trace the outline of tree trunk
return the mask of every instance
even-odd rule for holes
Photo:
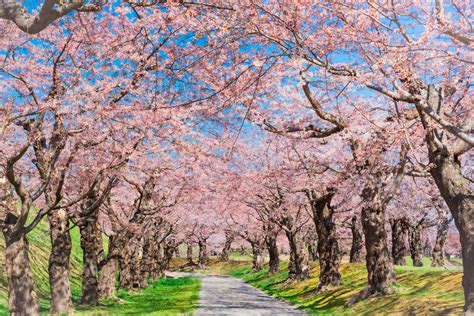
[[[309,260],[315,262],[313,261],[317,261],[319,258],[318,250],[317,245],[317,241],[310,241],[312,242],[308,242],[307,247],[308,248]]]
[[[188,243],[186,244],[187,248],[186,255],[187,261],[189,265],[194,265],[193,258],[193,252],[192,243]]]
[[[264,263],[264,255],[263,257],[264,252],[263,243],[259,240],[251,242],[252,251],[252,255],[253,271],[259,271],[263,269]]]
[[[164,250],[163,243],[157,245],[156,249],[155,260],[156,264],[156,268],[152,273],[152,279],[155,280],[160,277],[164,277],[165,276],[163,267],[164,255]]]
[[[81,237],[80,243],[83,251],[83,268],[82,291],[81,304],[91,306],[97,306],[99,303],[98,276],[98,266],[99,260],[98,255],[99,251],[98,229],[98,225],[97,221],[98,213],[94,211],[94,213],[79,221],[79,225]]]
[[[220,259],[223,261],[229,261],[229,254],[234,237],[233,234],[230,233],[226,233],[226,238],[224,246],[220,256]]]
[[[366,206],[362,208],[362,223],[365,239],[365,244],[367,253],[366,258],[366,264],[368,272],[368,289],[370,294],[380,293],[385,294],[389,294],[393,293],[392,285],[395,283],[396,279],[391,258],[388,252],[386,231],[384,226],[385,218],[385,210],[383,206],[374,201],[372,206]]]
[[[318,198],[314,192],[310,192],[308,195],[310,199],[313,215],[318,237],[318,245],[320,272],[320,281],[318,286],[318,290],[324,289],[328,286],[336,286],[341,284],[341,276],[339,272],[339,268],[341,257],[338,242],[336,236],[336,227],[333,218],[333,209],[330,204],[335,192],[331,192]]]
[[[155,241],[153,237],[146,237],[143,244],[142,253],[142,259],[139,267],[141,271],[140,279],[140,283],[139,288],[145,288],[148,284],[148,279],[154,274],[153,271],[155,263],[155,255],[154,253],[155,249],[154,245]]]
[[[317,261],[319,258],[317,246],[317,235],[315,230],[312,230],[308,231],[305,237],[306,245],[308,253],[309,260],[312,261]]]
[[[140,288],[142,283],[141,276],[140,264],[142,260],[142,242],[141,237],[132,235],[131,233],[124,233],[120,238],[120,242],[117,243],[117,247],[121,249],[119,261],[120,272],[119,277],[119,287],[125,289],[135,289]]]
[[[295,280],[303,280],[309,278],[309,273],[308,256],[304,248],[304,244],[296,232],[292,232],[286,231],[286,235],[288,239],[290,248],[289,278]]]
[[[199,249],[198,266],[201,268],[205,267],[207,265],[208,261],[207,243],[207,239],[199,239],[198,243]]]
[[[411,257],[413,261],[413,266],[419,267],[423,266],[422,258],[423,250],[423,246],[421,236],[422,231],[423,227],[421,224],[415,224],[410,227],[410,251]]]
[[[462,176],[459,164],[455,162],[454,157],[451,156],[444,159],[429,159],[437,161],[437,167],[430,171],[436,183],[454,218],[455,224],[459,232],[462,251],[463,266],[464,270],[462,283],[464,288],[465,304],[464,309],[466,314],[470,313],[474,314],[474,202],[473,193],[469,186],[468,181]]]
[[[431,257],[432,255],[432,247],[430,239],[426,236],[425,236],[423,244],[423,255],[426,257]]]
[[[447,212],[443,207],[438,207],[438,218],[437,233],[436,238],[435,245],[432,251],[432,267],[440,267],[444,266],[444,246],[447,238],[449,223],[448,219]]]
[[[69,278],[69,263],[71,250],[72,246],[69,231],[69,220],[67,212],[65,209],[60,209],[51,213],[48,218],[50,226],[50,236],[52,248],[49,260],[49,268],[48,266],[51,295],[51,304],[50,313],[55,314],[68,314],[72,307],[71,294]]]
[[[352,240],[352,244],[350,252],[350,262],[353,263],[363,262],[362,253],[363,245],[362,230],[356,216],[353,216],[351,222]]]
[[[176,246],[174,241],[169,241],[164,243],[163,250],[163,258],[162,262],[161,267],[162,276],[165,276],[165,271],[170,269],[169,268],[170,262],[173,256],[174,251],[175,253]]]
[[[455,142],[448,140],[445,131],[430,125],[430,120],[424,112],[422,103],[425,103],[433,109],[440,109],[438,114],[442,116],[442,109],[443,102],[441,89],[437,89],[434,85],[429,85],[426,89],[427,95],[426,99],[422,99],[415,105],[425,129],[425,139],[428,149],[429,162],[433,167],[429,171],[435,182],[439,190],[441,195],[447,204],[454,218],[455,224],[459,232],[462,251],[462,255],[464,271],[462,285],[463,283],[465,302],[464,309],[467,314],[474,314],[474,196],[470,183],[470,181],[462,175],[461,164],[457,155],[462,153],[462,149],[456,153]]]
[[[406,234],[408,227],[406,218],[398,218],[394,219],[390,219],[391,228],[392,232],[392,254],[393,264],[398,265],[406,265],[405,255],[407,251],[406,242]]]
[[[109,236],[109,242],[107,258],[102,259],[98,266],[99,270],[98,290],[100,298],[107,297],[115,297],[115,290],[116,274],[118,267],[118,262],[119,254],[116,252],[120,251],[116,246],[116,236]]]
[[[143,248],[145,240],[144,236],[134,236],[132,244],[131,251],[131,261],[130,268],[131,266],[132,284],[132,289],[138,289],[143,288],[147,286],[147,281],[148,275],[145,275],[142,270],[143,266]]]
[[[278,251],[276,236],[270,235],[268,235],[265,240],[267,247],[267,248],[269,255],[269,274],[274,274],[279,272],[280,259],[279,258],[279,249]]]
[[[10,315],[14,316],[33,315],[31,316],[39,315],[39,303],[34,288],[34,283],[29,258],[28,247],[28,243],[24,234],[11,234],[4,229],[5,245],[5,260],[6,274],[8,285],[8,299]]]

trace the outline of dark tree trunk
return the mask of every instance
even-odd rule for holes
[[[222,251],[220,255],[220,259],[223,261],[229,261],[229,254],[233,240],[234,240],[234,235],[231,233],[226,232],[226,238],[224,246]]]
[[[276,236],[270,235],[268,235],[265,240],[267,248],[269,255],[269,274],[274,274],[279,272],[280,259],[279,258],[279,249],[278,251]]]
[[[103,264],[98,267],[100,267],[99,274],[98,291],[100,297],[115,297],[115,287],[116,275],[118,263],[116,257],[111,257],[106,260]]]
[[[187,248],[186,256],[188,264],[193,265],[194,265],[193,258],[193,252],[192,243],[188,243],[186,244]]]
[[[163,263],[164,259],[164,248],[163,243],[157,245],[157,249],[156,253],[155,260],[157,263],[156,269],[153,275],[154,280],[155,280],[159,277],[164,277],[165,275],[164,267]]]
[[[286,231],[286,235],[288,239],[290,248],[289,278],[293,280],[303,280],[309,278],[309,271],[308,256],[304,248],[304,242],[301,240],[296,232],[292,232]]]
[[[259,240],[257,240],[251,242],[252,252],[252,257],[253,271],[259,271],[263,269],[264,263],[264,251],[263,242]]]
[[[462,255],[464,271],[462,284],[464,289],[465,303],[464,309],[466,313],[474,313],[474,199],[472,190],[470,189],[468,181],[462,176],[459,164],[452,156],[442,158],[442,153],[434,154],[429,159],[436,162],[437,168],[434,168],[431,172],[436,183],[454,218],[455,224],[459,232],[462,251]]]
[[[169,270],[169,265],[175,251],[176,247],[175,241],[168,241],[164,243],[163,250],[163,258],[161,266],[162,276],[164,276],[166,270]]]
[[[410,243],[410,251],[411,257],[413,261],[413,266],[419,267],[423,266],[422,257],[423,253],[423,249],[422,238],[421,238],[423,226],[422,224],[415,224],[410,227],[410,239],[409,237]]]
[[[117,271],[118,263],[117,257],[119,257],[117,252],[120,250],[115,247],[115,237],[111,236],[109,239],[109,252],[106,258],[99,263],[99,282],[98,289],[100,297],[115,297],[115,275]]]
[[[317,246],[317,241],[312,241],[314,242],[309,242],[307,245],[309,257],[310,262],[311,261],[316,261],[320,258],[319,257]]]
[[[406,218],[397,218],[395,219],[390,219],[391,228],[392,232],[392,253],[393,263],[396,265],[406,265],[405,256],[407,252],[406,241],[406,233],[408,229],[408,226]]]
[[[72,246],[69,231],[69,220],[67,212],[65,209],[60,209],[51,213],[48,218],[50,226],[51,252],[49,259],[49,268],[48,266],[51,295],[51,304],[50,313],[55,314],[68,314],[72,307],[71,295],[69,277],[69,263],[71,250]]]
[[[415,104],[426,132],[425,139],[428,149],[429,162],[434,167],[429,170],[439,190],[441,195],[447,204],[454,218],[455,224],[459,232],[462,251],[462,255],[464,271],[462,285],[463,283],[465,302],[464,309],[466,313],[474,313],[474,195],[469,180],[462,175],[461,164],[458,155],[462,154],[463,150],[459,150],[454,142],[447,139],[446,132],[437,128],[436,123],[431,123],[430,120],[424,112],[422,103],[424,102],[433,109],[437,110],[439,115],[442,115],[442,108],[443,103],[441,89],[436,89],[434,85],[429,85],[426,89],[427,95],[426,99],[422,100]]]
[[[131,260],[132,282],[132,288],[137,289],[143,288],[147,286],[147,279],[148,275],[144,275],[142,270],[143,266],[143,251],[144,241],[145,241],[143,236],[135,236],[134,241],[135,241],[134,246],[131,247],[132,251],[132,255],[130,256]]]
[[[97,222],[98,212],[94,212],[83,219],[79,220],[78,224],[80,229],[81,239],[80,243],[83,251],[83,268],[82,291],[81,304],[91,306],[97,306],[99,303],[98,278],[98,266],[99,260],[98,255],[100,251],[99,246],[98,234],[100,233]],[[100,248],[102,248],[101,244]]]
[[[317,235],[315,230],[312,230],[307,233],[305,238],[307,247],[308,255],[310,261],[317,261],[319,258],[317,246]]]
[[[154,253],[155,249],[154,245],[155,241],[153,237],[146,237],[143,244],[142,253],[142,259],[140,263],[141,276],[140,277],[140,288],[145,288],[148,284],[148,279],[153,276],[153,271],[155,263],[155,255]]]
[[[427,237],[424,238],[423,247],[423,255],[426,257],[431,257],[432,255],[432,247],[430,239]]]
[[[385,294],[389,294],[393,293],[392,287],[396,280],[395,274],[393,268],[393,264],[387,246],[387,237],[384,225],[385,219],[385,211],[384,207],[375,201],[371,207],[366,206],[362,208],[362,224],[365,238],[366,252],[367,250],[366,262],[368,273],[368,289],[370,294],[380,293]]]
[[[117,250],[115,246],[115,237],[109,237],[109,248],[107,257],[99,263],[99,272],[98,291],[100,297],[115,297],[115,288],[116,274],[118,266],[118,257]]]
[[[28,243],[24,234],[11,234],[6,230],[4,230],[5,244],[5,260],[6,274],[8,285],[8,299],[10,315],[14,316],[33,315],[31,316],[39,315],[39,303],[34,288],[34,283],[30,263],[28,249]]]
[[[336,236],[336,227],[333,218],[334,211],[330,204],[335,193],[331,192],[321,197],[317,197],[315,192],[311,191],[307,193],[310,201],[318,237],[318,246],[320,270],[320,281],[318,286],[318,290],[322,290],[329,286],[336,286],[341,284],[341,277],[339,269],[341,258],[338,242]]]
[[[164,277],[164,271],[162,270],[163,254],[163,249],[162,244],[160,244],[155,240],[154,240],[151,245],[152,246],[150,250],[151,251],[150,256],[150,261],[151,259],[149,271],[151,279],[155,281],[160,277]]]
[[[352,244],[350,252],[350,262],[353,263],[363,262],[362,252],[363,248],[362,228],[361,227],[359,221],[358,221],[356,216],[353,216],[351,222],[352,240]]]
[[[120,238],[121,242],[116,245],[122,249],[119,261],[120,272],[119,277],[119,287],[125,289],[136,289],[140,288],[143,283],[141,273],[142,249],[142,238],[134,235],[130,233],[125,233]]]
[[[198,243],[199,249],[198,266],[201,268],[206,266],[208,262],[207,240],[208,239],[199,239]]]
[[[432,267],[440,267],[444,266],[444,246],[447,238],[449,223],[447,213],[445,209],[441,206],[438,210],[438,216],[437,233],[434,247],[432,251]]]

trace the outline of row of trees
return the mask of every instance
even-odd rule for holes
[[[0,3],[1,50],[2,154],[2,229],[5,238],[10,310],[15,315],[39,313],[29,263],[26,237],[46,215],[50,224],[52,247],[49,271],[52,294],[52,312],[65,312],[70,306],[68,268],[70,219],[80,227],[85,256],[84,289],[83,303],[96,302],[95,286],[104,266],[112,272],[115,258],[119,263],[121,287],[143,287],[148,276],[156,277],[163,271],[173,247],[194,237],[201,247],[200,263],[206,263],[206,243],[220,228],[227,250],[235,233],[252,244],[255,269],[261,268],[264,246],[270,251],[272,272],[278,269],[277,243],[281,231],[287,238],[291,253],[290,276],[299,280],[309,275],[305,239],[318,249],[321,276],[319,290],[341,283],[339,275],[341,227],[350,226],[353,238],[352,260],[359,260],[364,242],[369,285],[352,303],[369,295],[391,293],[395,278],[393,263],[403,263],[403,236],[409,227],[414,262],[418,265],[421,228],[437,224],[434,264],[440,263],[443,244],[449,224],[448,208],[459,232],[464,269],[465,312],[474,312],[474,231],[472,181],[472,44],[469,2],[407,1],[399,4],[367,1],[326,1],[315,3],[267,1],[263,3],[212,2],[118,1],[108,5],[101,1],[46,1],[37,14],[13,0]],[[98,230],[113,235],[109,257],[99,265]],[[387,226],[392,225],[392,252],[387,235]]]

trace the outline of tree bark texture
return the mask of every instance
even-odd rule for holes
[[[207,239],[202,238],[198,240],[199,251],[198,262],[199,267],[205,267],[208,263],[208,258],[207,243]]]
[[[394,293],[392,287],[396,280],[395,274],[393,268],[393,264],[388,249],[386,231],[384,226],[385,218],[385,210],[383,206],[375,202],[372,206],[366,206],[362,208],[362,223],[365,239],[366,249],[367,253],[366,258],[366,264],[368,272],[368,278],[369,292],[373,294],[377,293],[388,294]]]
[[[39,315],[39,302],[35,290],[29,256],[29,248],[27,239],[24,233],[14,229],[18,219],[18,212],[16,202],[7,179],[2,176],[0,179],[0,228],[3,234],[5,241],[5,269],[8,288],[8,304],[10,315],[15,316],[32,315],[34,316]]]
[[[293,280],[303,280],[309,278],[309,269],[308,256],[305,250],[304,243],[301,237],[295,232],[287,231],[285,232],[289,242],[290,250],[289,276]]]
[[[115,246],[115,236],[111,236],[109,239],[109,246],[107,258],[104,258],[99,264],[99,272],[98,291],[100,297],[115,297],[115,288],[116,274],[118,267],[118,260],[119,256],[118,251]]]
[[[265,240],[269,256],[269,274],[273,274],[278,273],[280,269],[279,266],[280,266],[279,249],[278,251],[276,236],[272,235],[267,235]]]
[[[406,218],[402,217],[403,218],[398,218],[390,219],[391,228],[392,232],[392,257],[394,265],[406,265],[405,257],[407,252],[406,241],[407,234],[408,228],[408,222]]]
[[[192,243],[188,242],[186,245],[187,249],[186,254],[187,261],[189,263],[187,264],[194,265],[193,258],[193,247]]]
[[[59,209],[51,213],[48,217],[50,226],[51,252],[49,259],[49,264],[48,268],[51,293],[51,304],[50,313],[57,314],[69,313],[72,307],[71,294],[69,278],[69,267],[70,255],[72,246],[69,231],[69,220],[67,210],[63,209]]]
[[[101,259],[97,256],[101,251],[98,247],[102,248],[101,239],[99,239],[100,230],[98,224],[98,210],[96,210],[88,216],[78,221],[78,225],[80,229],[81,239],[80,241],[83,252],[83,268],[82,291],[81,304],[91,306],[97,306],[99,303],[99,291],[98,287],[99,283],[98,276],[98,264]]]
[[[264,244],[262,240],[256,240],[251,242],[252,252],[252,265],[253,271],[259,271],[263,269],[264,263]]]
[[[363,262],[362,252],[363,248],[362,227],[361,229],[360,220],[359,222],[357,216],[353,216],[351,220],[352,243],[351,249],[350,252],[350,262],[353,263]]]
[[[446,132],[440,129],[426,114],[423,109],[425,105],[437,111],[439,115],[442,115],[443,98],[442,89],[436,88],[433,84],[423,88],[426,92],[426,98],[414,103],[418,112],[425,130],[425,139],[428,149],[428,154],[430,165],[433,166],[429,171],[449,209],[454,218],[455,224],[459,232],[462,251],[462,255],[464,271],[462,285],[463,283],[465,302],[464,309],[466,313],[470,313],[474,314],[474,196],[470,182],[462,173],[460,160],[458,155],[463,152],[456,149],[455,142],[447,139]]]
[[[410,239],[410,252],[413,263],[413,266],[418,267],[424,266],[423,265],[422,259],[423,253],[423,247],[422,238],[423,223],[421,222],[422,223],[417,223],[411,226],[409,230],[410,232],[409,237],[410,235],[409,241]]]
[[[447,212],[444,208],[440,207],[438,210],[438,214],[437,233],[434,247],[432,251],[432,267],[440,267],[444,266],[444,247],[447,237],[449,225],[448,217]]]
[[[319,291],[329,286],[336,286],[341,284],[341,277],[339,269],[341,258],[338,242],[336,236],[336,226],[333,219],[334,210],[330,204],[335,192],[330,192],[319,197],[313,190],[307,193],[310,199],[313,216],[318,237],[318,245],[320,272],[320,281],[318,287]]]
[[[226,232],[225,234],[226,240],[225,238],[225,243],[222,251],[220,255],[220,260],[225,261],[229,261],[229,253],[231,249],[232,243],[234,239],[234,237],[233,233],[229,232]]]
[[[39,315],[39,302],[34,287],[34,283],[30,263],[28,249],[28,243],[26,237],[22,234],[10,235],[4,231],[4,235],[6,243],[5,252],[5,263],[8,286],[8,299],[10,315],[14,316],[33,315],[31,316]]]

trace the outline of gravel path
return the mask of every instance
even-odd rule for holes
[[[221,276],[212,276],[196,274],[172,273],[171,275],[178,277],[181,276],[194,276],[202,278],[200,295],[199,296],[199,307],[194,313],[194,315],[240,315],[244,316],[263,315],[307,315],[306,313],[272,297],[236,278]]]

